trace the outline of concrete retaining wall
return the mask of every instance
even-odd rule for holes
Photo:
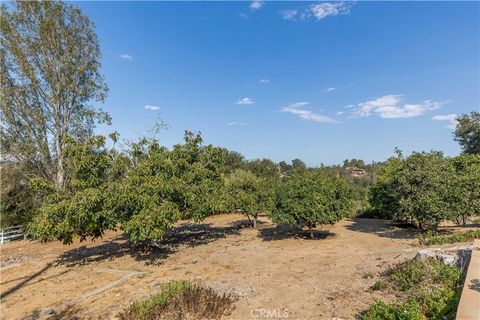
[[[480,320],[480,241],[478,238],[474,243],[471,256],[462,293],[456,316],[456,320]]]

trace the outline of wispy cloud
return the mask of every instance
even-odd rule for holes
[[[293,114],[305,120],[323,123],[334,123],[339,122],[327,116],[322,115],[309,110],[305,110],[304,107],[308,106],[310,102],[297,102],[284,107],[279,111]]]
[[[349,14],[353,3],[347,3],[340,1],[338,2],[325,2],[314,4],[300,8],[287,10],[281,10],[279,13],[282,19],[294,21],[295,20],[303,20],[308,19],[313,17],[318,21],[322,20],[330,16],[334,16],[345,15]]]
[[[236,103],[236,104],[241,105],[250,105],[255,103],[252,99],[248,97],[246,97],[239,99]]]
[[[402,95],[395,95],[391,94],[359,103],[354,109],[352,113],[352,117],[367,117],[373,115],[379,116],[381,118],[407,118],[416,117],[421,115],[428,111],[437,109],[444,103],[427,100],[415,104],[407,103],[402,103]]]
[[[351,5],[343,2],[338,2],[332,3],[326,2],[322,2],[322,3],[310,5],[310,9],[313,15],[317,20],[321,20],[329,16],[333,16],[344,15],[350,13]]]
[[[160,107],[156,105],[146,105],[145,104],[144,109],[150,110],[154,110],[155,111],[160,109]]]
[[[456,114],[447,114],[445,115],[436,115],[432,117],[432,120],[439,121],[446,121],[449,123],[445,126],[451,129],[455,129],[457,124],[457,119],[458,115]]]
[[[265,3],[264,1],[259,0],[255,0],[251,2],[249,6],[250,10],[255,11],[261,8]]]
[[[260,80],[261,85],[262,84],[266,84],[270,83],[270,80],[265,78],[264,78]]]
[[[337,114],[335,115],[339,116],[344,114],[346,112],[344,111],[339,111],[335,113]]]
[[[298,10],[296,9],[293,9],[289,10],[282,10],[278,13],[281,15],[282,19],[287,20],[294,20],[297,18]]]
[[[122,54],[121,53],[120,58],[126,60],[131,61],[133,60],[133,56],[132,56],[128,54]]]
[[[227,125],[232,126],[244,126],[247,124],[244,122],[239,122],[231,121],[233,122],[228,122]]]
[[[337,90],[338,89],[334,87],[330,87],[324,90],[327,92],[332,92]]]

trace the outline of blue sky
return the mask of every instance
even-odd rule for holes
[[[123,138],[133,139],[151,126],[158,114],[171,126],[159,135],[160,140],[168,146],[181,141],[185,129],[201,131],[206,142],[241,152],[249,159],[267,157],[276,161],[300,158],[310,165],[339,163],[345,158],[361,158],[367,161],[386,159],[393,154],[394,146],[408,153],[414,150],[442,150],[448,155],[456,155],[460,150],[452,138],[454,115],[480,109],[480,2],[260,2],[75,2],[95,23],[103,54],[103,72],[110,90],[108,98],[102,107],[113,116],[113,127],[100,129],[100,133],[119,131]]]

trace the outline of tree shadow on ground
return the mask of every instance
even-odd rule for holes
[[[160,264],[170,255],[174,253],[182,246],[193,247],[206,244],[221,238],[224,238],[230,235],[238,235],[240,232],[240,228],[235,226],[219,227],[215,227],[210,224],[184,224],[167,231],[163,239],[157,243],[157,246],[153,246],[149,243],[145,243],[137,245],[132,244],[125,235],[120,236],[109,241],[91,247],[82,246],[63,253],[56,261],[57,264],[61,264],[69,266],[74,266],[107,260],[112,260],[127,255],[133,256],[135,260],[144,262],[148,265],[156,265]]]
[[[418,229],[414,226],[410,224],[406,223],[397,223],[381,219],[354,218],[348,219],[353,222],[353,223],[346,226],[347,229],[352,231],[376,234],[377,236],[395,239],[415,239],[419,233]]]
[[[469,223],[464,225],[462,224],[458,225],[459,228],[469,229],[470,228],[477,229],[475,228],[480,228],[480,223]]]
[[[310,238],[310,234],[308,230],[305,230],[301,228],[283,224],[279,224],[274,226],[258,229],[259,233],[263,240],[264,241],[271,241],[289,239],[293,238],[311,240],[318,240],[327,238],[335,236],[335,233],[325,230],[313,230],[314,239]]]
[[[79,320],[84,319],[79,315],[82,309],[75,305],[74,305],[67,307],[64,311],[58,312],[54,312],[56,311],[52,310],[46,315],[45,316],[45,311],[39,310],[34,311],[31,315],[25,318],[25,319],[34,320],[38,319],[57,320]]]
[[[253,228],[253,223],[246,218],[245,220],[238,220],[230,223],[230,226],[234,228],[242,229],[247,228]],[[257,227],[259,227],[268,223],[268,222],[258,219],[257,222]]]
[[[470,284],[468,284],[468,287],[472,290],[474,290],[480,292],[480,279],[472,279]]]
[[[25,277],[22,277],[22,281],[11,288],[7,290],[0,293],[0,301],[4,300],[5,298],[18,290],[23,287],[29,285],[30,282],[36,278],[40,276],[50,269],[53,265],[49,263],[49,264],[45,265],[42,269],[29,275]]]

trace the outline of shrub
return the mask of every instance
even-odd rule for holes
[[[166,319],[171,320],[176,319],[180,320],[187,319],[219,319],[230,314],[234,307],[235,298],[228,294],[219,295],[213,289],[204,287],[198,284],[186,281],[173,281],[164,285],[161,292],[152,296],[146,300],[135,302],[118,315],[119,320],[149,320]]]
[[[455,267],[446,265],[434,259],[429,259],[425,261],[412,260],[402,263],[390,269],[387,273],[387,279],[396,291],[407,292],[411,290],[415,290],[422,288],[438,286],[445,287],[455,287],[461,278],[462,272]]]
[[[438,236],[440,235],[433,235],[429,232],[419,236],[420,243],[427,245],[440,244],[444,244],[462,242],[467,242],[472,241],[475,239],[480,238],[480,230],[471,230],[461,233],[455,233],[457,234]]]
[[[359,317],[364,320],[380,319],[454,319],[461,291],[461,284],[463,280],[463,273],[458,269],[452,266],[447,266],[438,261],[433,259],[429,259],[424,262],[415,260],[408,261],[397,265],[387,271],[384,275],[384,279],[379,280],[375,284],[371,286],[370,290],[381,290],[390,289],[397,295],[399,301],[391,303],[386,303],[378,301],[371,305],[368,311]]]
[[[384,289],[388,288],[388,284],[383,280],[379,280],[375,282],[370,288],[371,291],[386,290]]]
[[[367,312],[360,316],[360,320],[421,320],[425,319],[422,314],[421,309],[418,303],[414,300],[410,300],[406,303],[394,304],[388,304],[381,301],[377,301],[371,305],[369,310]]]

